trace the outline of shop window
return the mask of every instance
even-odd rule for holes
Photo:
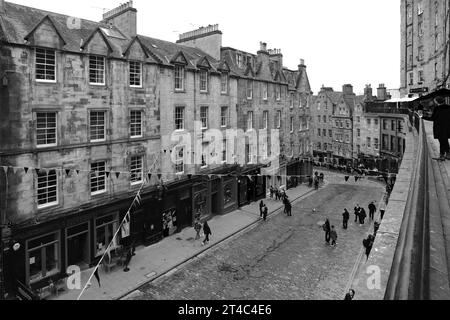
[[[96,257],[102,256],[106,251],[106,250],[111,242],[110,252],[116,249],[118,245],[118,239],[113,237],[118,229],[119,223],[118,218],[116,213],[111,215],[104,216],[95,220],[95,224],[96,252]]]
[[[48,235],[33,239],[27,241],[27,274],[29,283],[34,283],[41,280],[56,274],[60,271],[60,246],[59,233],[53,233]]]

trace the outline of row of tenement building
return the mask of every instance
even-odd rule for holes
[[[105,252],[143,182],[147,181],[131,217],[131,237],[138,244],[151,244],[192,224],[195,218],[206,219],[212,215],[228,213],[248,203],[265,197],[269,185],[293,187],[312,173],[310,131],[310,98],[312,94],[304,61],[294,70],[284,68],[281,50],[269,50],[264,42],[256,54],[222,46],[222,34],[216,24],[181,35],[176,44],[137,34],[137,11],[130,2],[105,13],[101,22],[94,22],[23,6],[0,0],[0,167],[0,198],[4,251],[4,275],[9,289],[19,284],[35,289],[54,278],[63,276],[68,266],[77,265],[86,268],[93,265]],[[267,140],[266,148],[252,142],[256,130],[258,142]],[[113,249],[131,238],[120,239],[114,240]],[[219,150],[215,147],[218,138],[223,142]]]
[[[391,157],[397,161],[404,150],[405,126],[400,115],[379,113],[388,97],[385,87],[381,85],[375,97],[368,85],[363,96],[355,96],[352,85],[344,85],[342,93],[325,87],[313,97],[304,61],[294,70],[284,67],[282,51],[269,48],[262,42],[256,54],[222,46],[222,33],[216,24],[182,34],[176,44],[137,34],[137,12],[131,1],[104,14],[102,22],[94,22],[0,1],[0,207],[4,252],[4,273],[8,288],[12,290],[18,284],[35,289],[45,285],[51,279],[63,277],[68,266],[77,265],[85,269],[96,263],[106,250],[137,193],[145,182],[139,201],[131,216],[131,237],[114,240],[113,249],[133,240],[138,244],[152,244],[192,224],[196,218],[207,219],[213,215],[225,214],[265,197],[270,186],[292,188],[305,181],[312,173],[312,158],[336,164],[353,164],[367,157],[381,161]]]

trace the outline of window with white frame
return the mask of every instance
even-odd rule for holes
[[[249,80],[247,80],[247,99],[251,100],[253,97],[253,81]]]
[[[37,81],[42,82],[56,82],[56,61],[55,50],[36,48],[35,57],[35,70],[36,74],[35,77]]]
[[[131,110],[130,113],[130,124],[131,138],[138,138],[143,136],[142,129],[142,111],[138,110]]]
[[[378,138],[374,138],[374,147],[375,149],[379,149],[379,139]]]
[[[184,116],[185,108],[183,107],[175,107],[174,117],[175,125],[175,130],[184,130]]]
[[[176,174],[183,174],[184,172],[184,147],[177,147],[175,151],[175,170]]]
[[[95,256],[98,257],[103,255],[111,243],[110,250],[115,250],[118,246],[118,238],[114,237],[119,227],[118,214],[113,214],[100,217],[95,220],[95,234],[96,252]]]
[[[106,139],[106,112],[104,111],[90,111],[90,141],[93,142],[98,142],[105,141]]]
[[[100,56],[95,55],[91,55],[90,57],[89,55],[89,80],[90,84],[99,85],[105,85],[105,58]]]
[[[37,175],[37,204],[39,209],[59,204],[58,203],[58,183],[57,174],[55,170],[51,170],[48,172],[41,170]]]
[[[279,109],[277,112],[277,118],[276,125],[279,130],[281,128],[282,114],[282,113]]]
[[[221,78],[221,93],[223,94],[227,94],[228,92],[228,74],[224,73],[222,73]]]
[[[95,195],[100,194],[106,192],[106,162],[104,161],[98,161],[100,162],[95,162],[91,163],[91,170],[90,183],[91,195]]]
[[[253,111],[252,113],[251,111],[247,113],[247,130],[252,130],[253,128]]]
[[[133,87],[142,87],[142,64],[139,62],[134,61],[130,61],[129,66],[130,70],[129,75],[130,86]]]
[[[221,107],[221,127],[227,127],[228,125],[228,107]]]
[[[281,86],[277,85],[275,86],[276,90],[276,100],[279,101],[281,100]]]
[[[201,70],[200,73],[200,91],[203,92],[207,92],[208,90],[208,71],[206,70]]]
[[[240,53],[236,53],[236,62],[239,68],[242,68],[243,66],[243,57]]]
[[[143,182],[143,157],[141,156],[132,156],[130,160],[130,180],[132,185],[134,185],[139,184]]]
[[[293,108],[294,106],[294,95],[292,92],[290,95],[290,108]]]
[[[57,114],[54,112],[37,112],[36,115],[36,141],[37,147],[49,147],[57,145]]]
[[[367,147],[370,148],[371,148],[371,137],[367,137]]]
[[[264,111],[263,113],[262,124],[262,129],[268,129],[268,123],[269,113],[268,111]]]
[[[184,91],[184,84],[185,70],[184,66],[178,65],[176,65],[174,70],[174,74],[175,90],[178,91]]]
[[[208,110],[209,110],[207,106],[202,106],[200,110],[200,119],[201,121],[202,129],[207,129],[208,127],[208,120],[209,114]]]
[[[294,131],[294,117],[291,117],[290,120],[290,132],[293,133]]]
[[[263,83],[262,86],[262,96],[263,100],[268,100],[268,83]]]

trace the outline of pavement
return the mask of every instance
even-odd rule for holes
[[[129,265],[130,271],[125,273],[120,266],[107,273],[99,267],[99,274],[101,281],[101,288],[92,274],[94,269],[85,270],[81,272],[81,289],[66,290],[58,295],[49,298],[53,300],[76,300],[91,276],[91,284],[83,293],[80,300],[113,300],[120,299],[144,285],[162,277],[172,274],[195,258],[207,252],[223,242],[261,223],[259,212],[259,203],[258,201],[226,215],[214,217],[209,223],[212,230],[212,235],[209,245],[203,247],[200,240],[195,241],[195,232],[193,228],[187,228],[179,233],[164,239],[158,243],[148,247],[138,247]],[[288,196],[293,201],[318,191],[301,184],[298,188],[286,191]],[[269,211],[269,216],[280,212],[283,206],[281,202],[268,199],[265,202]]]
[[[168,274],[142,286],[125,298],[132,300],[312,300],[342,300],[353,279],[354,271],[358,269],[361,262],[362,241],[372,230],[373,226],[368,218],[363,226],[351,219],[347,230],[342,229],[342,213],[344,208],[348,208],[351,212],[356,203],[366,207],[370,202],[383,198],[385,188],[382,184],[365,179],[345,182],[343,174],[327,173],[325,187],[304,197],[293,203],[293,217],[288,217],[282,213],[273,214],[267,222],[259,222],[250,229],[223,242],[192,260],[181,268],[177,268]],[[335,248],[326,244],[321,226],[327,217],[335,225],[338,235],[338,243]],[[273,204],[268,199],[267,204]]]

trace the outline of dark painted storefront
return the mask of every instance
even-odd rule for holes
[[[241,207],[265,198],[266,196],[266,180],[261,174],[261,168],[253,168],[244,170],[239,173],[238,186],[238,203],[239,207]]]
[[[313,172],[313,167],[311,161],[299,160],[294,160],[287,164],[287,189],[295,188],[299,185],[308,181],[307,177],[312,176]]]

